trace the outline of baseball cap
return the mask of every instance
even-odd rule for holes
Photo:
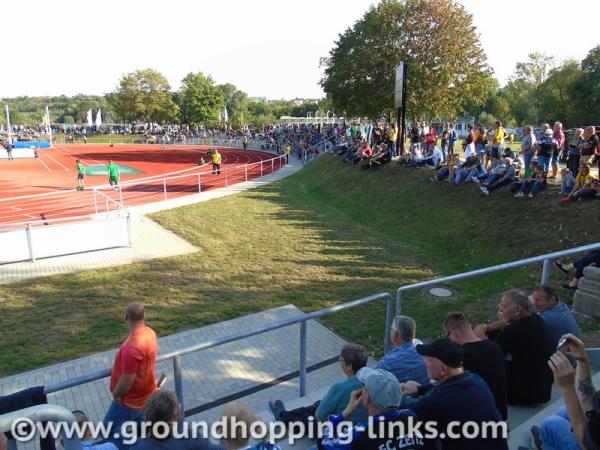
[[[399,382],[395,375],[383,369],[375,369],[367,367],[363,367],[357,373],[357,378],[363,385],[376,406],[382,409],[386,409],[400,406],[402,396],[401,387]]]
[[[443,339],[439,339],[429,344],[417,345],[416,350],[420,355],[439,359],[441,361],[446,365],[453,368],[457,368],[461,366],[464,361],[464,351],[459,345],[445,338]]]

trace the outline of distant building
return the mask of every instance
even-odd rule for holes
[[[475,116],[464,115],[453,120],[447,119],[440,120],[436,120],[431,123],[431,126],[435,127],[437,134],[439,135],[442,133],[444,124],[446,123],[450,123],[454,124],[457,134],[459,138],[465,138],[468,134],[468,130],[467,126],[469,125],[475,126]]]

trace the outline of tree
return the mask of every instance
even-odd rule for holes
[[[152,69],[143,69],[128,74],[120,79],[118,88],[111,98],[114,110],[121,118],[127,122],[137,121],[166,123],[175,121],[179,111],[177,106],[173,100],[168,81],[163,75]]]
[[[573,98],[581,112],[581,116],[578,118],[581,125],[588,124],[597,124],[600,119],[600,45],[591,50],[581,64],[582,73],[580,79],[573,83]]]
[[[177,101],[180,107],[182,122],[190,124],[198,124],[213,125],[219,122],[224,108],[224,100],[223,91],[216,86],[210,76],[206,76],[200,73],[189,73],[182,81],[182,86],[177,96]]]
[[[321,60],[325,70],[321,84],[337,113],[349,115],[367,115],[372,118],[378,118],[383,113],[389,114],[393,109],[395,67],[403,60],[408,66],[407,86],[407,112],[410,117],[421,116],[435,117],[454,116],[463,111],[466,104],[482,104],[485,100],[479,93],[489,81],[491,73],[474,27],[472,17],[463,7],[449,0],[383,0],[379,5],[371,7],[359,21],[341,35],[327,58]]]
[[[229,117],[230,124],[235,127],[238,128],[246,124],[250,120],[248,106],[249,100],[246,93],[237,89],[235,85],[228,83],[218,86],[222,91]]]
[[[537,90],[540,99],[541,111],[541,117],[545,120],[560,120],[567,126],[574,126],[583,118],[581,106],[575,101],[577,96],[577,83],[579,83],[583,74],[579,62],[575,60],[567,60],[559,67],[551,70],[547,78]]]

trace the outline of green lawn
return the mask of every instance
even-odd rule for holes
[[[371,173],[344,164],[327,154],[288,179],[238,195],[156,214],[153,218],[203,249],[196,254],[42,279],[0,287],[2,341],[4,350],[0,355],[0,372],[7,374],[114,347],[127,335],[121,320],[126,303],[137,301],[147,304],[150,323],[161,336],[289,303],[307,312],[377,292],[392,292],[403,284],[596,241],[600,215],[600,201],[560,206],[554,186],[533,199],[514,199],[502,190],[487,198],[471,185],[457,187],[429,181],[431,169],[405,169],[393,163]],[[460,293],[458,301],[445,303],[430,300],[422,291],[407,295],[403,311],[417,318],[419,336],[433,337],[441,334],[440,323],[448,309],[464,309],[475,322],[492,317],[498,292],[513,287],[531,287],[539,278],[539,268],[516,270],[451,285]],[[352,341],[366,344],[379,355],[382,349],[385,307],[378,303],[328,317],[326,324]],[[555,270],[554,281],[564,281],[564,276]]]

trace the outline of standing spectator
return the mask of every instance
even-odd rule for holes
[[[449,154],[453,154],[454,152],[454,148],[458,138],[458,136],[456,132],[454,124],[450,123],[448,127],[449,137],[448,146],[448,150]]]
[[[391,153],[391,156],[397,156],[398,154],[397,145],[397,141],[398,133],[396,129],[396,124],[391,124],[391,125],[388,130],[387,137],[388,135],[388,148]]]
[[[469,124],[467,126],[468,133],[466,138],[464,142],[464,153],[466,159],[473,155],[476,155],[475,140],[475,133],[473,129],[473,125]]]
[[[117,429],[126,421],[142,421],[143,411],[148,400],[157,389],[155,374],[155,362],[158,351],[158,345],[155,332],[145,324],[145,313],[143,304],[131,304],[126,307],[125,314],[125,321],[130,332],[129,336],[121,346],[115,357],[111,375],[110,388],[113,400],[103,420],[105,426],[112,422],[113,429]],[[109,440],[122,449],[126,450],[130,447],[122,443],[123,437],[116,438],[113,434]]]
[[[549,128],[547,128],[542,136],[536,143],[537,152],[538,160],[538,165],[542,166],[544,172],[548,172],[553,153],[556,145],[556,142],[553,137],[553,131]]]
[[[552,171],[551,174],[550,179],[555,179],[558,172],[558,162],[564,148],[565,140],[565,136],[562,129],[563,127],[561,122],[555,122],[553,129],[553,137],[555,141],[555,146],[552,153],[551,162],[551,167]]]
[[[443,156],[443,161],[446,162],[447,160],[448,155],[449,137],[449,133],[448,124],[444,124],[443,132],[442,133],[440,137],[441,143],[441,149]]]
[[[480,339],[474,332],[470,324],[462,312],[450,312],[446,317],[443,326],[448,338],[462,347],[464,354],[464,365],[465,370],[478,374],[487,384],[493,396],[497,408],[504,420],[507,420],[507,392],[505,366],[502,350],[494,341]]]
[[[523,139],[520,152],[523,158],[524,162],[524,168],[529,170],[534,154],[534,148],[536,141],[536,139],[532,126],[529,125],[525,127],[524,132]]]
[[[399,315],[394,318],[390,332],[391,341],[394,347],[374,366],[378,369],[383,369],[394,374],[401,383],[409,380],[413,380],[422,383],[427,383],[427,371],[422,357],[417,353],[416,348],[413,342],[416,334],[416,323],[411,317]]]
[[[5,146],[7,154],[8,160],[12,160],[14,159],[12,155],[13,145],[10,138],[5,141]]]
[[[583,136],[584,131],[582,128],[578,128],[575,133],[574,139],[570,142],[568,146],[567,163],[567,167],[570,171],[574,178],[578,175],[580,160],[581,156],[580,153],[580,149],[584,141]]]

